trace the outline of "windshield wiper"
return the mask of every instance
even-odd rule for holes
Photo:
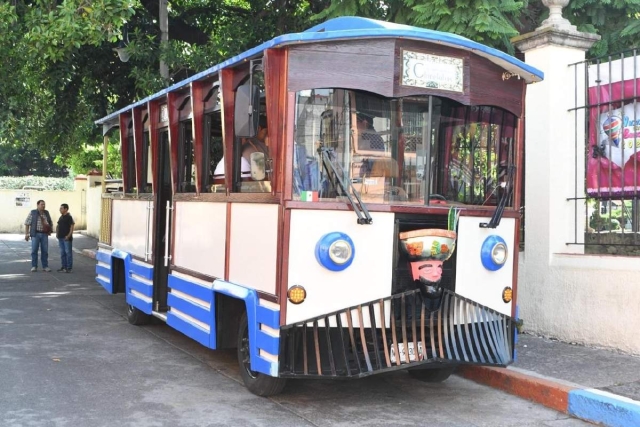
[[[368,225],[372,223],[372,218],[365,205],[362,201],[352,182],[349,182],[349,189],[344,183],[337,169],[331,160],[330,155],[331,149],[324,147],[318,147],[318,153],[322,156],[324,168],[331,169],[331,171],[342,191],[346,196],[350,204],[357,216],[357,223],[363,225]],[[351,190],[357,201],[356,203],[348,190]]]
[[[493,215],[489,223],[481,223],[478,225],[482,228],[491,228],[495,229],[500,223],[505,208],[513,192],[513,183],[515,172],[516,167],[512,165],[507,167],[506,185],[505,189]]]

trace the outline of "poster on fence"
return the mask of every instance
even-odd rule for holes
[[[17,192],[15,195],[15,206],[17,207],[21,207],[30,208],[31,204],[30,193],[26,192]]]
[[[600,80],[591,80],[589,90],[589,149],[587,155],[587,173],[586,180],[587,194],[592,197],[608,198],[615,196],[623,197],[638,194],[640,187],[640,100],[633,103],[633,95],[640,87],[640,79],[623,80],[614,76],[634,76],[634,63],[626,61],[613,61],[607,70],[613,70],[610,75],[602,76],[603,72],[590,69],[588,73],[600,75]]]

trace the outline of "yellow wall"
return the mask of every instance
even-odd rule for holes
[[[76,181],[76,189],[73,191],[46,191],[24,190],[0,190],[0,224],[0,233],[23,233],[25,228],[23,224],[29,212],[37,207],[37,200],[44,200],[47,208],[55,225],[60,215],[59,208],[62,203],[67,203],[69,206],[69,213],[73,216],[75,223],[75,230],[81,230],[86,229],[87,220],[86,216],[86,180],[82,181]],[[18,206],[17,198],[24,196],[29,197],[29,202],[28,206]]]

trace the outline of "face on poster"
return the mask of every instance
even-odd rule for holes
[[[600,114],[598,127],[599,131],[598,139],[604,155],[610,161],[622,169],[632,156],[640,150],[640,104],[636,105],[635,112],[633,104],[627,104],[624,107]]]

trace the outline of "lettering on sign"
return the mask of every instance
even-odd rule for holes
[[[463,59],[459,58],[439,56],[410,51],[403,51],[402,85],[459,92],[463,93]]]
[[[17,192],[15,195],[15,206],[17,207],[21,207],[30,208],[31,206],[31,196],[29,192]]]

